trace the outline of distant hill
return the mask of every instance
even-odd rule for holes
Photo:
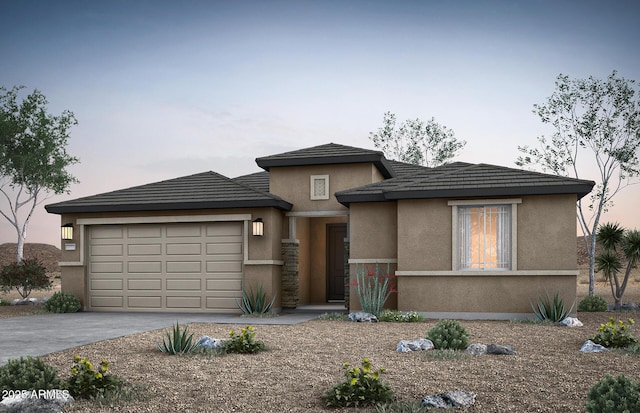
[[[61,250],[53,245],[36,243],[27,243],[24,247],[24,258],[35,258],[43,264],[47,272],[60,272],[59,263],[61,259]],[[0,244],[0,266],[2,266],[15,262],[16,251],[17,247],[17,243],[7,243],[3,244]]]

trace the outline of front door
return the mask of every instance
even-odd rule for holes
[[[347,234],[347,228],[346,224],[327,224],[327,279],[327,301],[344,301],[345,284],[344,263],[345,255],[344,240]]]

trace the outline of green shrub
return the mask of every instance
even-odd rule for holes
[[[386,322],[420,322],[424,321],[424,317],[419,313],[414,311],[408,312],[404,312],[396,310],[384,309],[378,318],[379,321]]]
[[[614,317],[610,317],[608,322],[605,324],[601,324],[596,335],[591,338],[592,342],[608,347],[626,347],[634,344],[638,342],[637,338],[629,331],[634,324],[634,320],[631,318],[628,319],[628,324],[621,320],[615,321]]]
[[[267,299],[266,294],[263,290],[260,284],[255,292],[251,286],[248,293],[244,289],[242,292],[242,300],[238,301],[236,298],[236,303],[243,313],[248,315],[255,314],[264,314],[269,313],[275,300],[276,296],[274,295],[270,302]]]
[[[0,299],[0,306],[9,306],[10,304],[8,300],[4,299]]]
[[[343,367],[345,371],[345,381],[324,392],[324,396],[327,406],[332,407],[346,407],[355,406],[355,407],[389,402],[393,400],[394,394],[391,388],[379,378],[385,371],[383,367],[376,371],[372,371],[369,359],[365,358],[362,361],[362,367],[357,367],[349,368],[349,363],[345,363]]]
[[[559,322],[565,319],[570,314],[574,307],[575,303],[567,310],[563,299],[559,297],[559,293],[556,291],[552,302],[547,292],[544,296],[539,296],[535,305],[530,302],[531,307],[536,317],[540,320],[547,320],[553,322]]]
[[[583,312],[603,312],[608,310],[608,306],[606,301],[603,297],[595,295],[588,295],[578,303],[578,311]]]
[[[76,312],[80,310],[81,306],[79,299],[75,295],[71,293],[59,291],[59,292],[54,293],[52,297],[44,304],[44,308],[47,312],[54,313],[67,313]]]
[[[253,326],[247,326],[242,329],[240,334],[235,333],[234,330],[229,331],[230,339],[225,342],[225,350],[229,353],[256,353],[265,349],[266,347],[263,342],[256,340],[256,334]]]
[[[365,266],[359,267],[356,263],[356,279],[354,284],[357,297],[361,306],[361,310],[379,317],[385,303],[392,293],[395,292],[391,278],[390,271],[390,265],[387,265],[387,269],[386,273],[382,271],[376,263],[373,271]]]
[[[456,360],[463,360],[468,358],[468,354],[457,350],[449,349],[435,349],[431,351],[421,352],[421,353],[426,359],[431,360],[447,361]]]
[[[92,399],[98,397],[108,397],[109,393],[117,393],[123,388],[124,382],[119,376],[108,374],[109,368],[108,360],[102,359],[98,368],[94,370],[94,367],[88,358],[82,358],[79,356],[74,356],[74,364],[71,370],[71,376],[67,381],[67,386],[71,395],[75,398],[79,398]]]
[[[615,378],[608,375],[594,385],[588,392],[588,402],[585,407],[588,413],[621,413],[640,412],[640,383],[629,378],[624,375],[620,375]]]
[[[182,331],[177,321],[175,327],[171,330],[165,332],[165,336],[162,343],[156,342],[156,346],[161,352],[171,354],[169,355],[184,354],[189,353],[195,350],[198,346],[197,342],[192,341],[194,333],[188,334],[188,327],[185,327]]]
[[[8,360],[6,365],[0,367],[0,390],[41,390],[61,389],[64,385],[58,377],[58,372],[56,368],[47,364],[38,357],[34,358],[30,356],[25,357],[27,358],[13,359]]]
[[[51,289],[52,282],[46,274],[45,268],[37,259],[25,259],[19,263],[16,262],[5,266],[0,270],[0,288],[6,293],[14,287],[24,301],[29,296],[32,290],[47,289]]]
[[[428,332],[426,338],[432,341],[435,349],[445,349],[462,350],[468,347],[470,339],[470,335],[462,324],[456,320],[446,320],[441,320],[432,328]]]

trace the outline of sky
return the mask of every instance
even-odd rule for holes
[[[516,167],[517,145],[537,145],[536,137],[553,132],[531,111],[553,93],[555,78],[561,73],[574,78],[605,78],[615,69],[621,77],[640,81],[640,55],[638,51],[640,4],[635,1],[548,0],[396,1],[131,1],[0,0],[0,86],[25,85],[27,94],[36,88],[47,96],[51,115],[70,109],[79,121],[70,131],[68,152],[81,161],[68,169],[81,182],[70,187],[70,193],[51,196],[38,206],[29,225],[27,241],[60,246],[60,216],[46,213],[43,205],[211,170],[232,177],[259,171],[254,158],[331,142],[374,149],[368,134],[380,128],[385,111],[395,113],[399,120],[434,118],[468,143],[456,160]],[[622,191],[602,220],[619,222],[629,228],[640,228],[640,184]],[[16,231],[4,218],[0,222],[0,243],[17,241]],[[595,170],[587,169],[581,178],[596,179]]]

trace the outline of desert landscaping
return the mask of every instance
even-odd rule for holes
[[[582,412],[589,388],[606,375],[624,374],[636,378],[640,367],[640,356],[619,351],[587,354],[579,351],[583,343],[595,334],[600,324],[612,317],[623,319],[635,317],[635,313],[604,312],[600,313],[577,313],[584,327],[571,328],[554,325],[504,321],[461,321],[471,336],[471,343],[512,345],[518,354],[512,356],[449,354],[437,356],[431,352],[398,353],[395,348],[399,341],[424,337],[437,320],[428,320],[418,323],[356,323],[339,320],[313,320],[295,326],[256,326],[257,338],[266,344],[268,350],[255,354],[230,354],[219,356],[169,356],[158,351],[154,343],[162,339],[163,330],[158,330],[96,343],[45,356],[44,360],[57,368],[62,375],[67,375],[75,355],[87,357],[96,364],[102,359],[108,360],[114,373],[139,388],[137,399],[127,403],[99,407],[94,403],[80,401],[66,408],[64,412],[245,412],[335,412],[377,411],[373,408],[326,409],[321,393],[344,379],[342,366],[345,361],[358,366],[364,357],[371,359],[373,369],[384,367],[387,372],[381,377],[393,388],[398,404],[418,403],[426,395],[457,389],[467,390],[476,394],[475,404],[464,411],[475,412]],[[225,339],[230,329],[239,330],[251,319],[239,318],[238,325],[190,324],[189,329],[198,337],[202,335]],[[0,306],[0,317],[27,316],[43,312],[24,306]],[[625,297],[626,302],[640,303],[640,277],[636,269]],[[585,264],[580,262],[581,274],[578,284],[579,299],[587,293]],[[600,281],[596,292],[610,302],[611,292]],[[32,297],[51,296],[52,291],[34,291]],[[4,299],[16,299],[17,293],[0,295]]]

